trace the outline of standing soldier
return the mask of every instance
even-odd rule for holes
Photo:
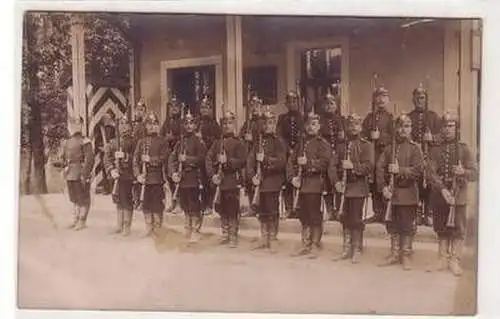
[[[142,97],[137,103],[134,112],[134,119],[132,123],[133,138],[136,142],[138,141],[147,135],[145,121],[144,122],[146,111],[146,106],[145,102]],[[141,186],[137,181],[134,181],[133,186],[133,199],[134,207],[138,209],[139,201]]]
[[[221,128],[214,118],[213,111],[213,105],[208,97],[204,96],[200,103],[200,114],[199,125],[197,135],[201,138],[205,145],[206,150],[209,150],[212,146],[214,142],[221,134]],[[203,186],[202,193],[202,209],[208,213],[211,213],[212,203],[214,188],[210,185],[205,168],[205,164],[200,167],[201,182]]]
[[[350,114],[347,119],[347,137],[343,145],[339,146],[338,158],[342,168],[342,179],[334,185],[338,193],[341,193],[339,212],[339,219],[342,225],[343,231],[343,252],[334,260],[345,260],[351,258],[351,263],[358,263],[361,256],[362,248],[362,241],[365,225],[363,220],[365,214],[367,197],[369,196],[369,179],[372,175],[374,170],[374,159],[373,148],[368,140],[364,139],[361,135],[362,129],[362,120],[360,116],[356,114]]]
[[[141,186],[141,194],[140,201],[142,205],[146,226],[146,236],[150,236],[154,234],[158,234],[157,231],[161,228],[163,217],[165,192],[163,187],[164,183],[163,174],[168,154],[168,147],[164,138],[159,135],[159,122],[157,116],[153,113],[149,113],[145,120],[147,135],[138,142],[134,153],[133,164],[134,174]]]
[[[282,139],[276,136],[276,125],[277,121],[276,116],[272,111],[268,111],[263,114],[265,120],[263,132],[257,136],[256,141],[251,151],[247,167],[248,176],[252,176],[251,180],[254,186],[254,196],[250,197],[252,204],[256,206],[256,212],[260,221],[261,235],[261,242],[255,247],[256,249],[271,248],[270,241],[276,239],[279,220],[279,194],[284,181],[286,164],[286,146]]]
[[[113,119],[110,114],[106,113],[102,117],[98,124],[95,126],[94,133],[95,138],[94,145],[95,149],[99,156],[100,160],[102,164],[98,166],[98,171],[102,173],[102,179],[96,187],[96,193],[105,195],[109,195],[111,192],[111,182],[112,180],[109,176],[104,166],[104,151],[107,145],[117,134]]]
[[[431,149],[428,163],[431,192],[430,197],[433,209],[433,226],[438,238],[438,252],[439,258],[434,270],[445,270],[449,268],[455,276],[460,276],[462,272],[460,261],[466,228],[466,212],[468,183],[477,180],[477,166],[473,155],[467,144],[460,141],[459,116],[446,111],[442,121],[442,144]]]
[[[377,163],[377,169],[376,180],[378,189],[382,189],[383,195],[389,202],[385,216],[387,231],[390,235],[390,254],[380,266],[387,266],[402,263],[404,270],[411,270],[410,259],[412,252],[412,243],[413,235],[416,231],[417,209],[419,198],[419,182],[423,169],[423,155],[419,145],[411,140],[412,120],[405,114],[401,114],[395,121],[396,135],[392,144],[384,150]]]
[[[363,136],[373,143],[374,151],[374,163],[377,162],[385,147],[391,143],[392,135],[392,126],[393,116],[387,109],[390,103],[388,90],[383,87],[379,87],[373,92],[372,99],[372,110],[366,117],[363,122]],[[382,190],[377,189],[375,181],[375,170],[370,177],[371,187],[371,191],[373,198],[373,204],[374,216],[366,221],[369,223],[372,222],[383,222],[383,220],[385,209],[385,201],[382,195]]]
[[[422,84],[412,92],[412,102],[415,108],[408,114],[412,122],[412,140],[419,144],[423,150],[424,160],[428,158],[429,147],[438,145],[440,141],[440,124],[441,120],[437,114],[428,108],[428,94]],[[420,196],[418,220],[419,224],[423,224],[428,226],[432,226],[432,214],[429,203],[429,194],[427,182],[427,176],[424,174],[419,182],[420,188]]]
[[[206,152],[206,147],[202,140],[196,134],[197,124],[194,118],[189,111],[184,120],[184,136],[176,145],[168,160],[168,175],[176,185],[173,191],[173,197],[178,196],[180,199],[180,205],[185,214],[185,223],[186,237],[192,242],[197,242],[201,237],[200,232],[202,221],[202,212],[200,186],[200,169],[204,164]]]
[[[344,142],[345,135],[343,119],[338,110],[338,99],[333,95],[328,92],[325,96],[324,107],[324,113],[321,115],[320,122],[321,127],[320,132],[322,136],[329,144],[333,154],[338,151],[337,149],[339,144]],[[339,203],[340,194],[335,192],[334,183],[330,182],[325,183],[327,195],[325,196],[328,212],[329,219],[334,219],[336,215],[335,212],[338,207],[336,207]]]
[[[299,97],[295,91],[289,91],[286,96],[285,104],[289,112],[279,115],[277,125],[277,134],[285,141],[287,148],[287,158],[291,156],[294,148],[295,148],[304,129],[304,120],[299,108]],[[289,183],[287,183],[283,192],[287,214],[291,217],[295,217],[297,216],[292,216],[293,186]]]
[[[235,115],[231,112],[226,112],[221,120],[222,124],[222,132],[221,139],[214,142],[207,154],[205,163],[207,174],[216,188],[213,204],[217,204],[216,211],[220,214],[222,237],[219,243],[224,244],[228,243],[232,249],[237,246],[238,233],[239,229],[240,192],[238,186],[238,173],[246,164],[247,153],[244,145],[235,135]]]
[[[133,212],[133,184],[135,180],[133,169],[133,157],[136,145],[136,141],[132,135],[132,129],[128,119],[125,115],[118,123],[118,136],[114,139],[105,147],[104,154],[104,162],[105,168],[109,175],[114,179],[112,195],[113,202],[116,204],[117,212],[117,225],[112,233],[121,233],[125,236],[129,235],[132,222]]]
[[[324,186],[325,178],[331,165],[332,153],[329,144],[319,135],[320,125],[319,115],[310,112],[306,122],[306,135],[302,143],[297,144],[287,163],[287,176],[291,183],[295,189],[295,196],[298,196],[298,217],[301,223],[302,229],[301,233],[302,247],[293,256],[300,256],[309,254],[315,250],[321,248],[321,239],[323,231],[323,216],[321,204],[321,198]]]
[[[63,176],[66,181],[70,202],[74,203],[74,219],[69,228],[79,231],[86,228],[86,221],[89,213],[90,205],[90,182],[94,160],[94,156],[91,141],[82,135],[82,129],[83,119],[79,118],[70,118],[68,128],[70,135],[68,139],[64,141],[61,147],[61,152],[60,159],[53,165],[63,169]]]

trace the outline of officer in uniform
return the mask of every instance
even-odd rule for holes
[[[69,129],[70,137],[62,143],[59,160],[54,163],[54,166],[63,169],[63,176],[66,181],[70,202],[74,204],[74,219],[69,228],[79,231],[86,228],[86,221],[89,213],[90,205],[90,182],[94,160],[94,156],[91,141],[82,135],[83,118],[69,118]]]
[[[419,145],[411,140],[412,121],[408,115],[403,114],[396,118],[395,125],[396,131],[395,144],[387,147],[381,155],[377,163],[377,172],[376,176],[377,188],[382,190],[384,198],[391,201],[390,221],[388,220],[386,225],[387,231],[390,235],[390,254],[380,266],[387,266],[401,263],[404,270],[411,270],[412,243],[413,235],[416,231],[417,209],[419,198],[419,181],[424,168],[423,161],[423,155]],[[388,183],[391,173],[394,178],[394,185]],[[394,145],[394,152],[395,158],[392,158]]]
[[[296,92],[292,91],[289,91],[286,96],[285,100],[285,104],[289,112],[279,115],[277,125],[277,133],[285,142],[287,146],[288,158],[292,153],[294,148],[295,148],[304,129],[304,119],[299,109],[299,98]],[[289,217],[297,217],[292,215],[293,187],[290,183],[286,183],[285,188],[283,192],[285,200],[285,204]]]
[[[408,114],[412,122],[412,130],[411,134],[412,140],[419,144],[423,150],[424,158],[427,159],[429,148],[439,144],[441,140],[440,132],[441,120],[439,116],[433,111],[428,109],[428,94],[421,83],[419,87],[415,88],[412,93],[412,102],[415,108]],[[419,224],[430,226],[432,225],[432,213],[430,208],[427,178],[424,173],[419,183],[420,191],[420,196],[418,220]]]
[[[121,233],[125,236],[129,236],[131,227],[133,214],[133,187],[135,179],[133,169],[133,165],[132,161],[136,145],[136,141],[132,135],[132,128],[127,117],[123,116],[118,123],[118,137],[110,141],[104,150],[104,166],[109,176],[114,180],[113,185],[112,200],[116,204],[117,212],[117,225],[113,232],[117,234]]]
[[[137,103],[134,112],[134,119],[132,123],[133,138],[136,142],[140,140],[147,135],[145,121],[144,122],[146,111],[146,106],[145,102],[142,97]],[[133,190],[133,199],[134,207],[138,209],[139,201],[141,186],[137,181],[134,181]]]
[[[383,87],[379,87],[373,92],[372,99],[372,111],[365,118],[363,122],[363,137],[364,137],[373,143],[375,159],[373,163],[377,162],[385,147],[391,143],[392,137],[392,127],[393,116],[387,109],[390,103],[388,90]],[[375,170],[370,178],[371,184],[371,192],[373,196],[373,204],[374,216],[367,221],[368,223],[373,222],[383,222],[385,210],[385,201],[382,195],[382,190],[376,188],[375,177]]]
[[[477,180],[477,165],[469,146],[460,140],[459,125],[459,119],[457,115],[451,112],[446,112],[442,120],[442,143],[430,150],[428,165],[428,172],[431,189],[430,199],[433,207],[433,227],[438,237],[438,254],[439,258],[436,265],[428,270],[449,270],[455,275],[459,277],[462,273],[460,262],[466,228],[466,212],[468,183]],[[454,205],[454,219],[453,223],[448,223],[451,205]]]
[[[276,135],[276,126],[277,120],[276,116],[272,111],[268,110],[263,115],[265,120],[262,133],[257,136],[249,157],[247,165],[247,172],[251,179],[254,187],[259,189],[259,200],[257,204],[256,211],[260,222],[261,242],[257,244],[256,249],[260,249],[271,248],[270,240],[276,240],[277,232],[279,225],[279,193],[284,182],[286,163],[286,146],[283,140]],[[260,171],[257,169],[260,165]]]
[[[342,194],[340,201],[339,215],[343,230],[343,249],[341,255],[335,258],[335,260],[345,260],[350,258],[352,263],[358,263],[361,257],[363,236],[365,225],[363,219],[365,212],[367,199],[369,195],[369,182],[374,170],[374,159],[373,148],[370,142],[361,136],[362,128],[362,120],[360,116],[356,114],[350,114],[347,119],[347,134],[345,142],[338,147],[338,161],[342,169],[342,177],[335,185],[336,191]]]
[[[196,135],[197,125],[196,120],[189,111],[184,118],[184,136],[176,145],[172,153],[170,153],[168,161],[168,175],[178,187],[178,195],[180,199],[180,205],[185,214],[185,223],[186,237],[191,242],[196,242],[201,238],[200,231],[202,223],[202,212],[200,182],[200,169],[204,164],[207,150],[203,141]]]
[[[337,149],[339,145],[344,142],[345,135],[344,120],[338,111],[338,98],[328,92],[325,96],[323,107],[324,111],[320,118],[320,124],[321,128],[320,131],[321,135],[330,145],[333,154],[338,151]],[[325,199],[328,211],[328,216],[330,216],[330,220],[334,219],[336,215],[335,213],[338,207],[340,196],[340,194],[335,191],[334,185],[331,181],[325,184],[326,188],[326,194]],[[339,174],[341,171],[341,167],[338,167]],[[335,202],[336,206],[333,206]]]
[[[141,199],[142,208],[144,215],[146,226],[146,236],[157,235],[163,221],[164,201],[165,196],[163,175],[169,153],[167,141],[159,135],[159,121],[157,117],[154,113],[149,113],[145,120],[147,135],[137,142],[134,154],[133,163],[134,174],[137,180],[141,185],[141,191],[145,195]]]
[[[231,112],[226,112],[221,120],[223,133],[222,139],[215,141],[207,154],[205,163],[207,173],[213,185],[221,191],[217,197],[217,189],[214,202],[219,202],[216,208],[221,218],[221,226],[222,236],[220,242],[222,244],[228,244],[232,248],[237,246],[239,226],[240,205],[240,197],[238,176],[238,172],[246,165],[247,153],[245,146],[240,139],[235,136],[235,115]]]
[[[298,203],[298,217],[301,223],[302,229],[301,233],[302,247],[292,255],[296,256],[308,255],[315,250],[321,248],[321,239],[323,231],[322,227],[323,223],[323,215],[321,209],[321,198],[324,187],[325,180],[333,159],[332,152],[329,143],[321,137],[319,133],[320,129],[320,120],[317,114],[312,112],[308,114],[306,124],[306,135],[302,143],[296,145],[292,154],[289,158],[287,165],[287,176],[294,188],[298,190],[299,194]],[[302,174],[298,175],[300,166],[302,166]],[[311,257],[315,258],[315,253]]]
[[[203,141],[207,150],[211,148],[214,142],[221,134],[221,128],[213,116],[213,105],[208,97],[209,96],[204,96],[200,103],[200,113],[199,126],[197,134]],[[202,209],[209,213],[211,212],[212,201],[214,189],[209,183],[204,164],[200,168],[202,186],[203,184],[202,195]]]

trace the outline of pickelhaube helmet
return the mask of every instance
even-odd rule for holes
[[[457,123],[459,122],[459,118],[457,113],[454,111],[449,109],[445,111],[443,115],[442,120],[444,123],[449,122],[453,122]]]
[[[317,120],[319,120],[319,115],[314,112],[314,108],[313,107],[309,113],[308,111],[307,118],[307,123],[312,123],[312,121]]]
[[[412,95],[422,94],[427,95],[427,90],[424,88],[423,83],[420,83],[419,86],[412,91]]]
[[[146,108],[146,104],[144,98],[141,97],[137,103],[136,102],[136,107],[141,107]]]
[[[235,119],[236,118],[234,113],[230,111],[226,111],[223,115],[222,118],[222,122],[226,123],[233,122]]]
[[[157,116],[154,112],[149,112],[151,113],[148,113],[145,119],[145,123],[148,124],[159,124],[159,120]]]
[[[389,95],[389,91],[382,85],[381,85],[374,90],[373,95],[374,98],[378,96],[387,96]]]
[[[124,115],[120,117],[118,121],[119,125],[124,124],[129,124],[130,122],[130,121],[127,115]]]
[[[276,118],[276,114],[272,111],[269,105],[267,105],[265,110],[263,114],[264,119],[268,120],[269,119],[274,119]]]
[[[402,126],[404,124],[411,124],[411,118],[405,113],[401,113],[396,119],[395,124],[399,126]]]
[[[191,123],[195,122],[195,118],[191,112],[190,108],[187,108],[187,111],[184,117],[184,122],[185,124],[190,123]]]
[[[347,116],[347,120],[348,124],[352,124],[350,125],[357,124],[362,124],[362,117],[355,113],[352,113]]]
[[[296,92],[292,90],[291,90],[287,92],[286,96],[286,100],[288,100],[297,99],[298,97],[298,96],[297,92]]]
[[[200,107],[212,107],[212,104],[210,99],[208,95],[206,94],[205,93],[200,101]]]

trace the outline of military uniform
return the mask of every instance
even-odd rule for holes
[[[323,229],[323,215],[321,209],[321,197],[329,170],[332,166],[331,162],[334,158],[329,144],[320,136],[319,133],[315,135],[307,135],[303,142],[303,149],[299,143],[295,146],[292,156],[289,157],[287,165],[287,178],[291,183],[293,178],[298,176],[299,165],[298,164],[298,158],[304,155],[307,159],[307,163],[302,168],[302,174],[300,177],[300,192],[298,202],[298,217],[301,223],[302,229],[301,235],[302,239],[302,248],[298,251],[296,255],[302,255],[309,254],[313,248],[320,248]],[[319,117],[315,114],[310,114],[308,118],[308,126],[313,121],[319,121]]]
[[[72,125],[79,126],[79,129],[75,132],[66,140],[61,144],[61,152],[58,160],[53,164],[64,169],[64,179],[66,180],[68,193],[70,201],[74,204],[74,219],[70,227],[76,230],[80,230],[86,227],[86,223],[90,207],[90,181],[92,173],[92,169],[94,164],[94,156],[91,141],[82,135],[81,130],[81,125],[83,121],[80,118],[71,120]]]
[[[229,243],[231,247],[236,247],[239,229],[240,201],[238,173],[246,164],[247,156],[247,152],[243,143],[237,138],[233,132],[227,132],[223,134],[222,146],[223,152],[226,156],[227,162],[220,165],[218,158],[221,153],[221,140],[215,141],[207,154],[205,164],[208,177],[214,182],[214,174],[220,177],[220,199],[218,204],[215,208],[221,218],[222,244]],[[234,123],[234,114],[228,112],[222,120],[224,126],[224,122],[229,122]],[[221,175],[219,176],[219,167],[221,167]]]
[[[140,114],[136,114],[132,123],[132,127],[133,137],[136,142],[140,140],[147,135],[146,126],[144,121],[144,117]],[[141,185],[135,181],[133,183],[133,192],[132,190],[134,207],[138,208],[139,204],[139,200],[141,189]],[[144,109],[145,112],[146,107],[144,99],[140,99],[136,105],[136,110],[139,108]]]
[[[283,140],[272,133],[267,133],[263,132],[261,138],[257,137],[256,142],[253,146],[247,164],[247,172],[250,179],[254,177],[258,179],[260,184],[259,189],[259,195],[260,199],[257,207],[255,207],[260,223],[262,241],[256,248],[270,248],[270,241],[276,239],[279,222],[279,194],[285,178],[286,158],[286,146]],[[264,153],[263,161],[259,164],[257,160],[257,153]],[[271,120],[275,119],[275,115],[270,112],[266,114],[265,118]],[[257,165],[261,166],[261,175],[257,177]]]
[[[193,242],[197,241],[200,237],[200,230],[202,223],[202,209],[200,184],[201,172],[203,168],[207,151],[204,142],[193,132],[186,132],[182,139],[177,143],[169,157],[168,164],[168,175],[172,180],[175,173],[179,174],[180,181],[178,181],[180,205],[185,214],[185,222],[186,236]],[[194,121],[194,119],[189,113],[185,120],[186,125]],[[185,160],[182,164],[182,168],[179,164],[179,155],[185,155]],[[183,170],[179,172],[179,167]]]
[[[341,255],[335,259],[340,260],[351,258],[352,263],[358,263],[362,250],[363,234],[365,227],[364,220],[366,201],[369,195],[370,189],[370,179],[374,170],[374,159],[373,148],[370,142],[362,137],[359,132],[348,132],[345,142],[338,147],[338,158],[339,166],[343,168],[343,162],[349,160],[352,164],[352,169],[342,169],[342,177],[340,183],[343,187],[343,202],[339,212],[339,217],[343,230],[343,250]],[[355,114],[350,114],[347,120],[349,126],[356,125],[361,126],[361,118]]]
[[[165,192],[163,187],[165,182],[163,176],[166,163],[169,152],[166,140],[155,132],[148,131],[146,136],[137,142],[133,160],[133,168],[135,177],[140,181],[141,175],[144,179],[144,184],[140,186],[144,188],[144,197],[142,201],[142,208],[144,215],[146,224],[147,236],[151,235],[161,227],[163,219]],[[146,119],[146,125],[152,124],[159,125],[158,120],[154,114],[150,114]]]
[[[95,136],[94,142],[94,146],[97,153],[100,159],[101,163],[104,163],[104,151],[106,144],[110,142],[114,137],[115,139],[117,133],[111,118],[109,114],[105,114],[99,124],[95,126],[94,132],[93,136]],[[107,172],[103,164],[102,166],[98,166],[99,171],[102,175],[102,179],[96,186],[96,193],[101,193],[107,195],[111,193],[112,181]]]
[[[391,220],[387,221],[386,228],[391,237],[390,242],[390,247],[391,253],[382,265],[390,265],[402,262],[404,270],[411,270],[410,259],[412,252],[412,239],[417,227],[417,207],[419,199],[419,182],[423,169],[423,155],[419,145],[411,140],[409,136],[405,138],[398,136],[396,139],[395,158],[393,163],[392,154],[392,145],[388,146],[381,155],[377,163],[377,169],[376,180],[378,189],[384,189],[388,183],[390,175],[388,168],[389,164],[397,164],[400,173],[394,174],[394,184],[390,190],[392,194],[391,201]],[[397,125],[405,124],[410,125],[412,120],[406,115],[402,115],[396,121]]]
[[[456,139],[444,139],[441,145],[434,147],[430,150],[428,165],[428,175],[431,188],[430,199],[433,209],[433,227],[438,236],[439,244],[439,256],[438,269],[443,270],[449,267],[456,276],[461,274],[460,260],[462,247],[466,229],[466,212],[468,185],[469,182],[477,180],[478,171],[476,162],[472,153],[467,144],[460,142],[456,143]],[[452,191],[454,179],[456,180],[456,191],[448,196],[454,197],[455,205],[455,222],[453,226],[448,226],[447,221],[450,211],[450,206],[444,197],[443,192]],[[458,119],[452,114],[446,114],[443,118],[443,125],[452,122],[457,123]],[[460,166],[462,170],[462,174],[458,175],[454,170],[455,166]]]
[[[119,136],[108,143],[104,150],[104,166],[109,176],[113,177],[113,174],[120,176],[114,180],[113,191],[117,191],[112,196],[117,208],[117,226],[113,233],[123,233],[123,235],[129,235],[132,222],[134,204],[133,199],[133,187],[135,180],[133,169],[133,157],[136,145],[136,141],[132,135],[128,121],[125,117],[119,124],[118,128],[119,132]]]
[[[392,138],[392,127],[393,115],[385,109],[381,110],[374,106],[376,108],[375,112],[368,113],[363,122],[363,131],[362,136],[366,139],[374,144],[374,163],[376,163],[384,150],[391,142]],[[371,191],[373,198],[373,208],[375,215],[373,221],[377,221],[382,222],[384,213],[386,208],[384,200],[380,189],[378,189],[374,179],[375,179],[375,170],[370,177],[371,185]],[[388,92],[385,88],[381,87],[373,91],[372,104],[375,104],[376,98],[379,96],[387,96]],[[379,132],[379,138],[375,140],[371,138],[374,131]]]

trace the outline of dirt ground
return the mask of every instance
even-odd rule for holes
[[[250,249],[258,232],[250,229],[243,230],[238,248],[231,249],[217,245],[218,229],[212,227],[203,229],[203,241],[193,246],[186,245],[181,225],[166,225],[158,239],[142,238],[144,224],[140,213],[135,216],[132,235],[128,238],[108,234],[115,219],[112,211],[95,208],[89,220],[89,228],[77,233],[64,228],[70,219],[70,208],[63,196],[38,200],[33,197],[21,197],[18,278],[18,307],[26,309],[73,309],[242,312],[406,314],[448,315],[455,314],[472,314],[475,310],[475,262],[469,249],[464,259],[465,273],[459,280],[448,273],[429,273],[424,270],[436,258],[435,243],[415,242],[414,267],[413,271],[404,271],[398,267],[381,268],[376,266],[388,252],[386,238],[365,238],[366,249],[361,264],[353,265],[348,262],[333,262],[332,257],[340,252],[340,237],[330,235],[324,236],[324,248],[316,259],[294,258],[289,255],[299,244],[299,233],[281,233],[273,251],[257,252]]]

